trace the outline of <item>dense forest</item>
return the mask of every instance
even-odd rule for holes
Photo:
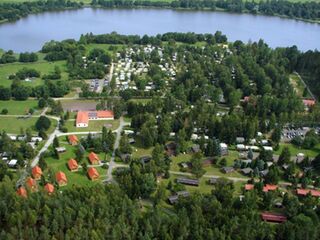
[[[12,21],[18,20],[19,18],[24,17],[30,14],[38,13],[48,11],[53,11],[69,9],[74,9],[82,7],[83,4],[72,1],[60,0],[48,0],[44,1],[35,1],[19,3],[1,3],[0,6],[0,22],[3,21],[7,20]]]
[[[116,7],[124,7],[128,8],[137,7],[167,7],[177,9],[197,9],[224,10],[230,12],[234,12],[241,13],[245,12],[254,14],[273,15],[285,16],[285,17],[302,19],[309,20],[320,20],[320,3],[316,2],[299,2],[293,3],[289,1],[278,1],[274,0],[270,1],[257,1],[227,0],[179,0],[170,2],[164,1],[135,1],[129,0],[125,1],[109,0],[93,0],[91,4],[95,6],[98,5],[109,8]]]
[[[109,0],[92,0],[91,6],[100,6],[108,8],[124,8],[147,7],[160,7],[178,9],[198,9],[221,10],[231,12],[282,16],[292,18],[308,20],[319,21],[320,17],[320,3],[315,1],[305,2],[301,2],[279,1],[275,0],[269,1],[261,1],[225,0],[193,0],[157,1]],[[29,14],[41,12],[83,7],[83,3],[81,1],[80,3],[72,1],[60,0],[47,0],[45,1],[28,2],[18,3],[4,3],[0,4],[0,20],[6,20],[13,21],[26,16]]]
[[[171,209],[163,208],[161,203],[164,199],[163,193],[157,192],[147,208],[143,207],[140,201],[135,198],[130,198],[117,185],[86,187],[76,187],[48,196],[43,190],[36,193],[29,193],[27,198],[18,197],[12,187],[12,182],[6,178],[0,185],[0,222],[1,226],[0,239],[7,239],[219,239],[257,239],[264,240],[319,239],[319,219],[316,213],[312,208],[313,204],[310,198],[302,207],[296,197],[285,196],[284,204],[290,221],[279,225],[271,225],[261,221],[258,211],[266,207],[262,200],[272,199],[272,192],[263,197],[263,193],[256,191],[245,193],[243,200],[233,195],[234,191],[233,184],[227,181],[222,181],[213,189],[211,194],[195,194],[189,198],[183,199]]]

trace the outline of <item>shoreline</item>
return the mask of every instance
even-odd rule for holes
[[[316,20],[300,18],[291,17],[284,15],[274,14],[276,15],[268,15],[259,13],[255,14],[251,13],[247,11],[239,12],[231,12],[221,8],[212,9],[208,8],[192,9],[194,8],[174,8],[170,7],[142,6],[135,6],[130,8],[128,7],[106,7],[99,5],[95,5],[85,4],[81,7],[77,8],[66,8],[59,10],[45,11],[33,13],[21,17],[12,21],[10,21],[7,19],[0,20],[0,25],[7,23],[14,23],[18,21],[31,15],[44,14],[42,13],[53,12],[59,12],[71,10],[78,10],[86,8],[99,9],[110,9],[114,10],[119,9],[131,10],[138,9],[151,9],[156,10],[163,9],[177,11],[188,11],[193,12],[191,11],[204,12],[222,12],[232,14],[246,14],[256,16],[275,17],[292,20],[315,24],[320,24],[320,19]]]

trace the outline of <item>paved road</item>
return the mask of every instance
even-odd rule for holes
[[[104,83],[105,79],[109,81],[109,84],[112,79],[114,65],[115,64],[111,63],[110,69],[108,74],[106,75],[104,79],[100,79],[99,82],[99,87],[98,87],[96,92],[98,93],[102,93],[104,85]]]
[[[124,122],[123,117],[120,118],[120,123],[118,129],[116,131],[116,139],[114,144],[114,148],[107,173],[107,182],[113,182],[113,178],[112,173],[113,167],[114,169],[117,165],[114,160],[115,160],[115,155],[116,149],[118,149],[121,137],[121,133],[123,129],[123,127],[129,124],[129,123]]]

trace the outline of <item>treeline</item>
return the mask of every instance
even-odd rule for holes
[[[92,43],[103,44],[124,44],[126,45],[131,44],[135,44],[142,45],[151,44],[159,47],[162,43],[162,41],[174,41],[189,44],[193,44],[197,42],[207,42],[208,44],[223,43],[227,43],[227,36],[218,31],[214,34],[198,34],[191,32],[185,33],[171,32],[162,34],[158,34],[155,36],[150,36],[146,35],[142,36],[136,35],[122,35],[114,32],[109,34],[92,35],[92,33],[83,35],[81,35],[79,42],[81,44],[88,44]]]
[[[50,11],[54,11],[68,9],[73,9],[82,7],[82,5],[84,4],[73,1],[59,0],[49,0],[45,1],[41,1],[17,3],[4,3],[0,4],[0,21],[6,21],[4,20],[13,21],[20,19],[18,18],[26,17],[27,15],[41,12]]]
[[[6,87],[0,86],[0,100],[9,100],[12,98],[23,101],[24,100],[28,99],[29,97],[46,98],[46,99],[50,97],[62,97],[70,91],[70,89],[69,85],[66,81],[58,80],[56,81],[46,80],[44,85],[33,87],[23,85],[20,81],[14,81],[11,86],[12,87]]]
[[[166,1],[139,1],[127,0],[123,1],[113,0],[92,0],[92,5],[98,5],[109,8],[118,8],[122,7],[126,8],[143,7],[162,7],[178,9],[209,9],[211,10],[222,9],[229,12],[235,12],[239,13],[248,12],[253,14],[276,15],[286,16],[286,17],[303,19],[310,20],[319,20],[320,16],[320,3],[316,2],[299,2],[293,3],[289,1],[278,1],[274,0],[270,1],[261,1],[253,2],[255,1],[229,0],[190,0]]]
[[[22,62],[34,62],[38,61],[38,55],[35,53],[31,53],[27,52],[23,53],[20,53],[19,58],[17,59],[12,50],[10,50],[6,52],[2,54],[2,55],[0,58],[0,64],[3,64],[17,62],[17,61]]]

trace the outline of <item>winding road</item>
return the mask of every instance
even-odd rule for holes
[[[106,182],[114,182],[112,174],[113,168],[117,167],[117,165],[114,160],[115,160],[115,157],[116,149],[118,149],[121,137],[121,132],[122,134],[123,127],[129,125],[129,123],[124,122],[123,117],[121,117],[119,126],[116,130],[116,139],[114,145],[114,147],[111,159],[109,165],[109,167],[107,173],[107,177]]]

